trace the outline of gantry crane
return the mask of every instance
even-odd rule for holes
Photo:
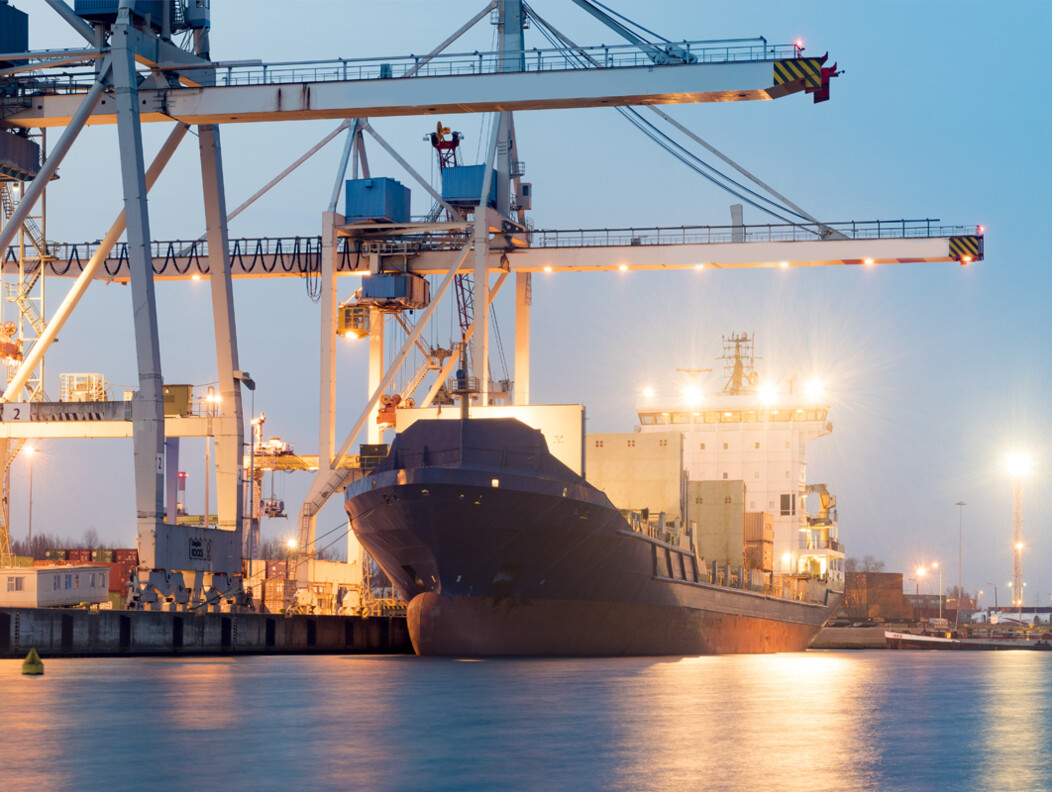
[[[153,20],[136,0],[119,0],[107,14],[78,16],[61,0],[46,0],[88,42],[84,50],[13,53],[17,64],[1,71],[0,130],[66,128],[0,234],[0,253],[6,250],[84,125],[117,124],[126,210],[75,273],[77,282],[13,377],[2,399],[9,402],[22,387],[93,278],[130,281],[135,313],[140,389],[129,409],[90,431],[134,436],[139,545],[143,564],[136,582],[144,605],[185,604],[204,588],[236,592],[242,532],[241,456],[242,432],[241,387],[252,381],[239,367],[231,290],[233,275],[259,276],[282,251],[269,248],[247,264],[227,235],[219,127],[226,123],[335,118],[352,119],[351,137],[359,144],[370,117],[478,112],[493,113],[477,210],[469,222],[347,229],[331,203],[313,256],[305,251],[303,271],[318,273],[321,285],[319,468],[300,515],[301,548],[313,547],[314,517],[325,500],[344,485],[348,474],[339,465],[451,284],[460,273],[472,272],[475,316],[467,331],[484,401],[488,400],[489,307],[496,292],[513,271],[516,283],[516,402],[528,405],[530,273],[551,270],[660,269],[714,267],[843,264],[981,259],[982,235],[931,229],[924,239],[895,234],[864,240],[802,214],[807,222],[791,224],[794,237],[759,239],[746,227],[697,233],[607,234],[600,245],[580,232],[538,233],[527,228],[512,110],[766,100],[804,92],[823,102],[837,68],[805,55],[799,46],[775,47],[763,39],[731,48],[690,41],[654,44],[637,35],[621,46],[581,47],[560,34],[551,49],[526,49],[522,34],[529,10],[521,0],[493,0],[428,56],[310,64],[301,74],[291,67],[211,62],[207,4],[165,3],[173,12]],[[161,405],[153,252],[177,265],[168,278],[208,274],[211,282],[222,409],[215,419],[219,532],[166,525],[162,519],[163,439],[170,432]],[[382,343],[370,362],[370,400],[348,438],[337,448],[334,433],[336,277],[384,272],[384,259],[395,255],[405,263],[403,272],[442,276],[401,350],[385,370]],[[191,124],[198,127],[207,231],[203,244],[175,249],[151,246],[146,195]],[[495,52],[445,56],[444,49],[491,12],[496,12],[500,45]],[[150,169],[144,166],[140,124],[176,122]],[[49,65],[94,64],[85,79],[44,80]],[[40,420],[37,427],[2,426],[4,438],[62,430]],[[586,0],[574,1],[616,31],[622,26]],[[103,271],[124,231],[128,240],[112,271]],[[450,355],[425,400],[430,401],[455,360]],[[190,32],[187,50],[172,43],[176,31]],[[496,197],[492,208],[485,199],[495,178]],[[205,543],[214,548],[211,558],[201,555]]]

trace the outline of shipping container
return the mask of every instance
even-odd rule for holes
[[[129,562],[137,566],[139,562],[138,550],[135,548],[119,548],[114,550],[114,560],[118,562]]]
[[[91,560],[94,562],[98,562],[113,563],[115,559],[114,550],[110,549],[96,549],[92,551],[92,556]]]
[[[774,555],[772,542],[746,542],[745,547],[745,563],[746,567],[752,570],[761,570],[764,572],[773,572],[773,559]]]
[[[769,542],[773,542],[774,538],[774,527],[773,522],[774,518],[772,514],[767,512],[746,512],[745,517],[745,542],[752,542],[762,541]]]
[[[485,171],[485,165],[446,167],[442,172],[442,199],[450,203],[468,205],[479,205]],[[493,171],[488,196],[488,205],[495,206],[497,198],[497,184],[496,171]]]
[[[67,558],[67,551],[63,549],[47,549],[45,552],[45,559],[52,561],[65,561]]]
[[[388,178],[348,179],[345,188],[345,221],[349,223],[372,221],[377,222],[406,223],[410,222],[410,190],[395,179]]]
[[[92,562],[92,550],[87,548],[71,548],[66,550],[66,559],[71,562],[83,563],[84,562]]]

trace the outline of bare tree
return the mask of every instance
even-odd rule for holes
[[[86,530],[83,539],[83,546],[88,549],[94,549],[100,546],[100,542],[98,533],[95,527],[93,526]]]

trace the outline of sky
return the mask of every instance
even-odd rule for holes
[[[664,110],[823,221],[925,219],[987,228],[985,262],[820,268],[543,275],[533,278],[532,398],[535,403],[585,403],[590,432],[632,431],[643,387],[674,392],[677,368],[715,368],[723,334],[755,332],[761,371],[770,378],[819,376],[828,384],[833,432],[808,446],[808,482],[825,482],[838,498],[841,538],[850,557],[872,556],[899,572],[940,560],[946,588],[958,581],[958,539],[962,539],[964,588],[1005,604],[1012,567],[1012,483],[1002,465],[1007,452],[1026,449],[1036,463],[1023,485],[1026,603],[1052,603],[1052,543],[1048,516],[1052,446],[1045,408],[1052,385],[1052,278],[1043,235],[1051,209],[1045,43],[1052,10],[1046,2],[771,2],[618,2],[607,3],[664,37],[691,40],[764,37],[773,44],[803,39],[808,55],[828,52],[844,71],[832,84],[831,101],[816,105],[802,93],[774,101],[672,106]],[[534,189],[532,220],[536,228],[604,228],[728,224],[733,198],[678,164],[609,109],[520,112],[515,118],[520,155]],[[430,51],[482,7],[482,1],[214,0],[212,57],[277,61],[405,55]],[[281,436],[302,453],[315,453],[317,433],[318,308],[300,279],[234,281],[241,364],[258,383],[253,409],[267,413],[266,436]],[[131,545],[135,532],[130,441],[44,441],[34,464],[33,528],[75,538],[93,526],[105,540]],[[116,129],[98,126],[82,133],[48,192],[47,237],[70,242],[100,239],[121,208]],[[57,394],[59,372],[101,372],[119,393],[137,381],[129,290],[96,282],[46,358],[45,388]],[[336,126],[336,121],[224,126],[222,133],[228,207],[236,206]],[[207,284],[180,282],[157,284],[164,381],[204,385],[217,379]],[[331,144],[230,225],[231,236],[317,235],[337,174],[341,142]],[[154,239],[192,239],[204,232],[196,140],[188,137],[149,198]],[[337,441],[343,438],[367,400],[365,345],[339,346]],[[371,123],[421,173],[437,178],[431,147],[423,141],[436,118],[374,119]],[[616,43],[615,35],[568,2],[534,0],[538,13],[581,44]],[[40,0],[13,0],[29,16],[32,48],[78,47],[81,40]],[[12,470],[12,535],[26,535],[28,464],[21,458]],[[466,161],[476,162],[488,121],[477,114],[440,119],[463,134]],[[183,441],[181,467],[189,473],[189,506],[202,506],[203,444]],[[274,484],[293,516],[310,482],[306,474],[287,474]],[[497,300],[508,370],[513,371],[512,288]],[[318,534],[336,538],[346,529],[337,498],[319,516]],[[494,29],[484,20],[453,51],[492,50]],[[373,174],[412,181],[374,145],[368,150]],[[444,346],[455,334],[451,312],[439,312],[428,340]],[[296,520],[264,520],[264,538],[292,535]],[[70,282],[47,281],[47,313],[53,313]],[[144,130],[148,160],[168,130],[157,123]],[[419,188],[413,190],[413,215],[430,209]],[[777,222],[746,206],[745,223]],[[341,278],[338,297],[345,300],[357,283]],[[530,29],[526,46],[548,46]]]

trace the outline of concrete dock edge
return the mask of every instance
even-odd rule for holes
[[[95,611],[66,609],[0,608],[0,658],[22,658],[31,647],[47,657],[167,655],[334,653],[409,654],[413,652],[405,619],[394,617],[319,616],[243,613],[189,613],[149,611]]]

